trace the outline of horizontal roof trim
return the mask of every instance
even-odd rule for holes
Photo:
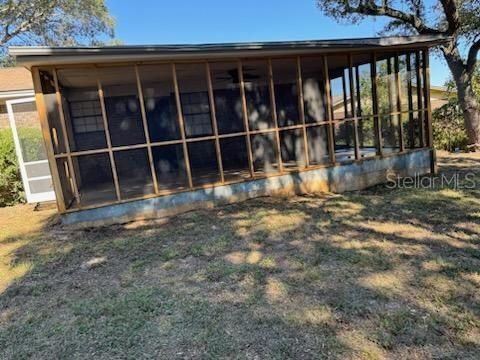
[[[0,99],[4,100],[9,99],[28,97],[34,96],[34,90],[28,89],[24,90],[6,91],[0,91]]]
[[[62,64],[132,60],[135,57],[143,60],[152,59],[192,58],[223,56],[227,57],[234,56],[257,56],[261,54],[267,55],[297,53],[305,53],[321,51],[325,52],[383,48],[392,48],[409,46],[416,47],[428,47],[440,45],[448,41],[448,37],[437,35],[419,35],[415,36],[363,38],[324,40],[270,42],[233,43],[170,45],[140,45],[89,47],[45,47],[41,46],[23,47],[9,47],[9,54],[15,56],[18,62],[26,66],[52,64]]]

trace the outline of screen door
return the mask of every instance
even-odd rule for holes
[[[27,98],[23,99],[6,101],[7,110],[13,135],[23,183],[25,191],[27,202],[30,203],[42,202],[55,200],[55,195],[53,190],[52,179],[47,158],[39,119],[34,98]]]

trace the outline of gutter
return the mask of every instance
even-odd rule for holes
[[[298,55],[316,53],[345,52],[357,50],[363,50],[367,51],[386,48],[391,49],[405,47],[413,48],[438,46],[449,41],[450,38],[440,35],[419,35],[415,36],[326,40],[291,41],[283,42],[224,43],[214,44],[153,45],[141,45],[94,47],[45,47],[41,46],[33,47],[9,47],[9,54],[15,56],[18,63],[28,68],[32,66],[70,64],[138,61],[161,60],[182,60],[218,58],[267,56],[287,55],[293,53]]]

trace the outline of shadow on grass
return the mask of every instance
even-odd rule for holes
[[[31,357],[41,358],[90,356],[101,357],[141,357],[145,355],[168,358],[237,357],[241,358],[354,357],[427,357],[474,358],[480,349],[480,251],[480,204],[474,190],[433,189],[391,190],[379,186],[365,191],[334,195],[303,196],[286,199],[263,198],[206,211],[195,211],[172,218],[169,222],[154,221],[76,231],[56,225],[21,239],[12,237],[3,241],[23,244],[13,251],[11,265],[30,262],[30,270],[15,280],[0,296],[0,353],[4,358]]]

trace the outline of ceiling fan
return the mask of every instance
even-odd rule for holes
[[[227,72],[229,76],[227,77],[217,77],[214,79],[221,80],[229,80],[233,82],[231,83],[237,84],[240,82],[239,77],[238,71],[237,67],[226,71]],[[247,72],[253,70],[254,70],[254,68],[244,67],[243,70],[244,72],[243,77],[245,81],[249,81],[260,78],[262,76],[249,73]]]

